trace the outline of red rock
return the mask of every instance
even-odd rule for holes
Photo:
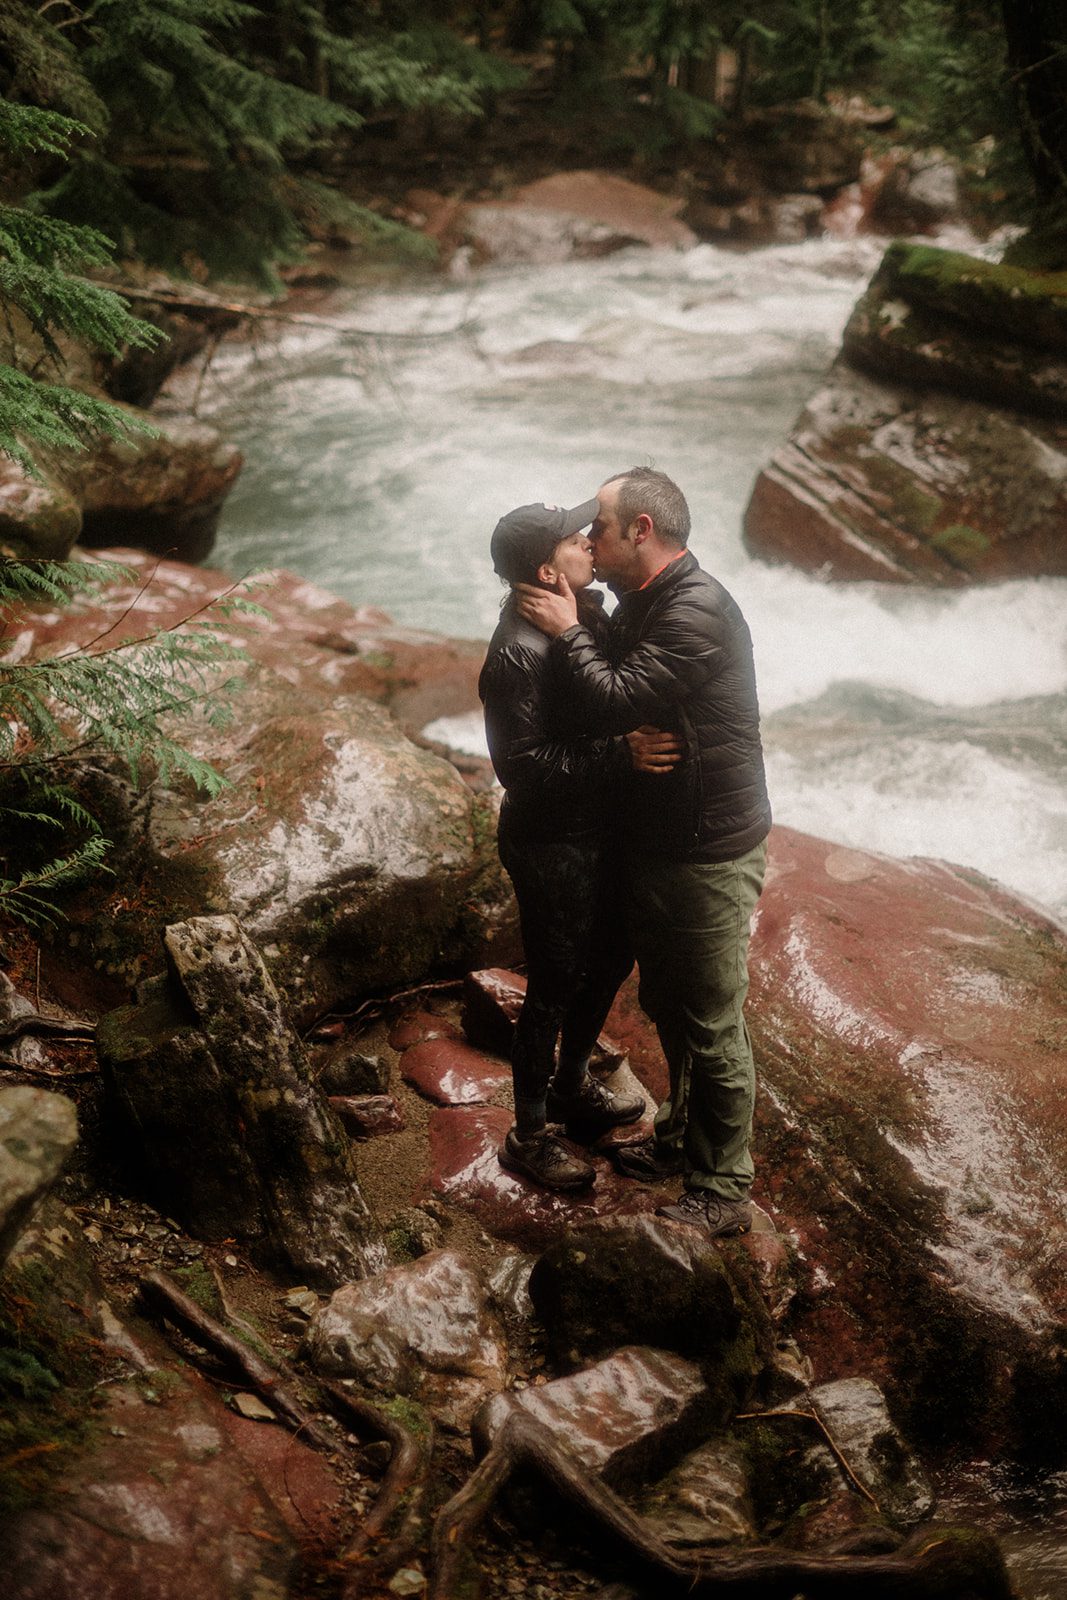
[[[150,1403],[134,1383],[114,1384],[100,1391],[103,1409],[89,1446],[66,1465],[47,1503],[8,1514],[0,1534],[0,1552],[7,1595],[16,1600],[130,1600],[133,1596],[162,1600],[232,1600],[234,1593],[288,1594],[296,1553],[285,1526],[245,1464],[228,1445],[206,1385],[171,1372]]]
[[[632,1346],[620,1349],[593,1366],[548,1384],[490,1398],[473,1420],[472,1437],[476,1454],[483,1456],[512,1407],[518,1405],[555,1434],[585,1466],[615,1485],[667,1468],[705,1435],[713,1409],[698,1366],[670,1352]]]
[[[327,1097],[331,1108],[338,1116],[348,1133],[355,1138],[367,1138],[404,1130],[406,1124],[402,1109],[392,1095],[332,1095]]]
[[[404,1051],[412,1045],[429,1039],[444,1038],[458,1039],[460,1035],[458,1029],[444,1017],[424,1011],[403,1014],[391,1028],[387,1036],[389,1045],[397,1051]]]
[[[433,1112],[430,1123],[431,1161],[430,1182],[433,1192],[471,1212],[490,1234],[528,1248],[537,1248],[570,1227],[601,1215],[627,1215],[653,1211],[669,1191],[661,1187],[645,1187],[616,1174],[604,1157],[587,1151],[597,1173],[595,1188],[582,1194],[567,1196],[540,1189],[505,1171],[497,1161],[497,1151],[513,1121],[511,1112],[501,1107],[444,1107]]]
[[[794,1324],[821,1377],[886,1373],[911,1392],[927,1390],[926,1407],[962,1405],[944,1375],[969,1362],[971,1424],[1002,1403],[1036,1405],[1044,1383],[1055,1383],[1048,1331],[1067,1317],[1067,1127],[1063,1033],[1067,938],[1062,928],[979,874],[935,860],[895,861],[775,828],[766,884],[755,918],[748,1013],[761,1081],[756,1132],[757,1192],[774,1192],[774,1214],[791,1230],[804,1276]]]
[[[465,976],[463,990],[463,1029],[471,1043],[501,1055],[508,1055],[515,1023],[525,998],[526,980],[524,976],[499,966],[469,973]],[[591,1058],[594,1065],[622,1062],[625,1054],[619,1043],[605,1032],[600,1035]]]
[[[446,1106],[484,1103],[511,1081],[510,1067],[454,1039],[430,1038],[409,1048],[403,1055],[400,1062],[402,1077],[428,1098]]]
[[[221,1406],[217,1416],[239,1454],[247,1464],[292,1535],[303,1545],[310,1537],[332,1555],[336,1552],[338,1541],[337,1526],[347,1508],[345,1493],[323,1454],[307,1445],[286,1426],[265,1424],[244,1418]]]

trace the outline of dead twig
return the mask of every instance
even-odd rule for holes
[[[814,1423],[821,1433],[828,1447],[851,1484],[881,1515],[881,1508],[874,1496],[859,1479],[820,1416],[814,1410],[782,1408],[753,1413],[742,1413],[737,1415],[735,1421],[758,1420],[765,1418],[801,1418]]]

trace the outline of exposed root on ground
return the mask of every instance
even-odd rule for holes
[[[467,1482],[441,1510],[434,1524],[431,1543],[432,1571],[427,1600],[459,1600],[472,1594],[470,1548],[474,1534],[514,1472],[532,1470],[579,1508],[600,1532],[610,1536],[632,1569],[636,1566],[662,1593],[664,1582],[684,1593],[727,1596],[732,1600],[790,1600],[800,1592],[812,1598],[864,1595],[867,1600],[927,1600],[948,1596],[979,1600],[1009,1600],[1011,1593],[995,1539],[969,1531],[964,1538],[953,1530],[928,1530],[891,1555],[822,1555],[764,1546],[690,1556],[670,1547],[607,1486],[588,1472],[543,1425],[516,1405],[498,1430],[490,1449]]]

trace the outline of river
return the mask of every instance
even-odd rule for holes
[[[836,352],[845,319],[882,252],[879,241],[819,241],[739,255],[704,245],[684,254],[637,252],[550,268],[490,269],[462,282],[430,277],[333,293],[323,311],[331,326],[295,326],[257,347],[223,346],[198,394],[199,408],[244,449],[247,464],[226,506],[214,561],[237,574],[284,565],[354,602],[382,606],[402,623],[484,640],[493,628],[502,593],[488,563],[488,535],[502,511],[531,500],[579,503],[612,471],[649,461],[679,480],[692,504],[695,553],[735,593],[753,628],[772,799],[778,821],[860,848],[944,857],[982,871],[1067,919],[1067,581],[1039,579],[949,593],[866,584],[838,585],[750,560],[740,542],[741,515],[754,479]],[[944,1510],[979,1520],[1003,1534],[1014,1579],[1026,1600],[1067,1600],[1067,1475],[1028,1487],[1005,1468],[976,1469],[950,1491]],[[484,749],[477,717],[432,728],[459,748]]]
[[[233,572],[285,565],[353,601],[381,605],[400,622],[467,637],[488,638],[502,593],[488,563],[488,535],[502,511],[531,500],[579,503],[612,471],[650,461],[680,482],[693,507],[693,550],[736,596],[753,629],[772,798],[777,820],[855,847],[943,857],[980,870],[1067,919],[1067,581],[1041,579],[947,593],[865,584],[837,585],[754,561],[743,551],[739,523],[753,481],[834,355],[847,314],[882,252],[880,241],[820,241],[741,254],[703,245],[686,253],[638,251],[548,268],[491,268],[464,282],[430,277],[332,295],[328,328],[300,326],[256,347],[228,346],[215,358],[199,407],[246,451],[246,466],[226,506],[214,560]],[[482,748],[478,719],[432,730],[466,749]]]

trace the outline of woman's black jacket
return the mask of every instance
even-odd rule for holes
[[[479,681],[488,744],[494,770],[505,791],[500,823],[501,835],[516,843],[595,837],[604,831],[605,809],[618,756],[615,739],[591,736],[592,720],[581,715],[548,639],[520,617],[510,595],[491,641]],[[590,640],[605,644],[607,624],[600,595],[581,595],[581,615]]]

